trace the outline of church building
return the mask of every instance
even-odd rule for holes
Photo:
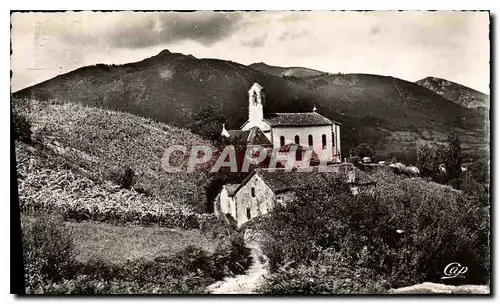
[[[254,218],[269,212],[276,203],[285,204],[294,198],[300,189],[312,189],[334,191],[335,180],[339,178],[348,184],[353,194],[373,189],[374,183],[371,179],[352,164],[341,162],[340,137],[340,123],[335,122],[319,114],[314,107],[310,113],[264,113],[265,97],[262,86],[255,82],[248,92],[249,112],[248,120],[241,126],[241,130],[226,130],[223,124],[221,135],[229,142],[234,145],[243,145],[251,149],[262,147],[272,150],[276,153],[289,153],[293,148],[296,152],[313,151],[312,156],[327,160],[328,172],[322,172],[318,166],[312,165],[312,171],[306,172],[294,170],[311,164],[310,160],[296,157],[292,171],[282,167],[276,170],[270,170],[264,167],[254,169],[240,184],[227,184],[223,186],[216,200],[214,210],[216,214],[230,215],[239,226]]]
[[[264,113],[265,99],[264,88],[255,82],[248,92],[249,112],[248,120],[241,126],[241,130],[226,130],[223,126],[222,135],[228,138],[233,134],[243,131],[255,130],[257,127],[266,136],[273,148],[278,149],[286,145],[293,144],[312,150],[317,156],[330,162],[341,162],[340,128],[341,124],[333,121],[319,114],[314,106],[312,112],[304,113]]]

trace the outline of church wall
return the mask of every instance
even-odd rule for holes
[[[236,219],[238,226],[240,226],[249,220],[247,216],[247,208],[250,208],[250,214],[252,218],[268,213],[268,212],[272,206],[275,196],[273,192],[259,176],[258,174],[254,174],[247,182],[235,195],[234,198],[236,213],[234,218]],[[252,186],[255,190],[255,197],[252,197]]]
[[[326,125],[324,126],[315,126],[293,127],[273,127],[272,134],[272,141],[275,148],[280,148],[280,137],[283,136],[285,137],[285,145],[289,143],[295,143],[295,136],[298,135],[300,140],[299,144],[303,146],[308,146],[308,136],[311,134],[313,137],[313,150],[319,157],[323,151],[322,146],[322,134],[326,134],[326,147],[328,160],[334,160],[333,155],[333,148],[332,125]]]
[[[341,148],[340,129],[340,125],[333,125],[333,127],[335,132],[336,142],[337,144],[335,148],[334,155],[336,155],[337,161],[341,162],[342,161],[341,156]]]

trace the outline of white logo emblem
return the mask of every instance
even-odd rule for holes
[[[457,262],[453,262],[449,264],[444,268],[444,275],[446,276],[441,277],[441,279],[462,278],[464,278],[464,274],[468,271],[468,267],[464,266]]]

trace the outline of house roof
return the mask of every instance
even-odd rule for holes
[[[261,170],[258,174],[264,181],[275,193],[284,191],[318,187],[323,186],[328,186],[330,180],[329,176],[331,175],[317,172],[307,172],[293,171],[277,170],[273,172],[266,170]]]
[[[271,189],[275,193],[277,193],[292,190],[322,187],[329,187],[334,180],[342,176],[343,173],[347,173],[347,183],[357,185],[370,185],[376,183],[367,174],[349,163],[343,163],[333,166],[336,170],[325,172],[320,172],[317,167],[311,167],[313,168],[312,172],[306,172],[295,170],[290,171],[283,168],[277,168],[271,172],[269,169],[261,168],[255,169],[244,181],[235,188],[232,195],[236,194],[255,174],[258,174]]]
[[[313,112],[306,113],[280,113],[266,114],[263,120],[273,127],[280,126],[302,126],[325,125],[330,125],[335,124],[331,120],[317,113]]]
[[[229,196],[234,196],[235,192],[239,185],[240,184],[227,184],[223,186],[225,187],[227,191]]]
[[[250,129],[245,131],[241,130],[227,130],[231,144],[250,145],[268,146],[272,147],[274,145],[270,141],[261,130],[257,127],[253,127]]]

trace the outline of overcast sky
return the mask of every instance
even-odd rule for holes
[[[489,24],[488,13],[452,12],[291,12],[225,13],[203,12],[184,13],[84,12],[64,13],[13,13],[12,18],[12,91],[18,90],[86,65],[101,63],[126,63],[140,60],[155,55],[164,49],[193,55],[199,58],[218,58],[231,60],[244,64],[259,62],[282,66],[302,66],[334,73],[364,73],[389,75],[411,81],[415,81],[428,76],[440,77],[466,85],[489,94]]]

